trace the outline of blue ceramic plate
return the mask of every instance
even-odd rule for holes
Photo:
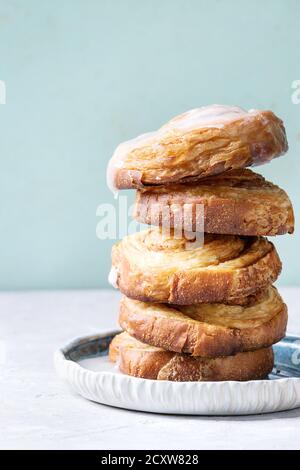
[[[127,376],[119,372],[115,365],[110,363],[107,356],[109,344],[118,331],[114,331],[75,340],[55,353],[55,364],[59,375],[63,378],[81,395],[91,400],[108,405],[131,409],[151,412],[164,413],[210,415],[232,415],[262,413],[292,409],[300,406],[300,336],[289,335],[274,346],[275,358],[275,366],[269,377],[264,380],[244,382],[179,382],[159,381],[136,378]]]

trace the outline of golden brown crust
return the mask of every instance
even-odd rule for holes
[[[194,357],[183,354],[179,354],[167,351],[147,345],[130,337],[127,333],[122,333],[114,338],[110,346],[110,359],[114,361],[118,360],[120,369],[123,373],[137,377],[149,379],[180,381],[223,381],[227,380],[242,381],[263,379],[272,371],[274,358],[272,348],[266,348],[248,352],[242,352],[232,356],[213,358],[206,358]]]
[[[283,122],[270,111],[253,111],[247,112],[239,108],[214,105],[190,111],[174,118],[162,127],[158,131],[141,136],[131,141],[121,144],[116,150],[108,166],[108,183],[110,187],[117,189],[141,188],[150,185],[163,185],[173,183],[184,183],[198,180],[204,177],[221,173],[227,170],[262,164],[286,152],[288,147]]]
[[[234,303],[236,299],[251,295],[273,283],[277,278],[281,270],[281,263],[275,248],[268,240],[262,237],[242,237],[226,235],[206,234],[204,246],[187,249],[187,244],[185,238],[177,239],[165,236],[158,227],[126,237],[112,248],[112,261],[113,269],[116,274],[116,286],[128,297],[142,301],[188,305],[206,302]]]
[[[258,301],[250,306],[245,307],[220,304],[200,304],[192,306],[169,306],[165,304],[154,304],[141,302],[124,297],[120,302],[119,323],[122,328],[135,338],[147,344],[179,353],[188,353],[194,356],[210,357],[227,356],[232,355],[238,352],[254,350],[268,347],[277,342],[285,335],[287,320],[287,309],[275,287],[269,287],[260,297]]]
[[[152,225],[163,225],[177,228],[184,227],[194,231],[201,226],[208,233],[232,234],[253,236],[258,235],[276,235],[294,232],[294,217],[292,205],[286,193],[279,187],[267,181],[260,175],[248,169],[228,170],[219,175],[206,178],[196,183],[183,185],[179,184],[164,186],[153,186],[146,189],[137,191],[134,216],[140,222]]]

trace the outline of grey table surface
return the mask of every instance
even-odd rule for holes
[[[65,291],[0,293],[0,449],[207,449],[300,449],[300,409],[273,414],[237,417],[203,417],[160,415],[122,410],[90,402],[72,393],[65,384],[57,378],[53,365],[53,351],[75,338],[111,329],[116,326],[117,310],[119,295],[116,291]],[[300,334],[300,323],[299,306],[300,288],[281,288],[281,292],[289,308],[290,321],[288,331]]]

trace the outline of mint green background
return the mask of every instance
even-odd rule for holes
[[[237,104],[247,108],[270,108],[285,120],[291,150],[287,155],[257,170],[288,191],[298,214],[300,187],[300,106],[291,103],[291,82],[300,78],[299,56],[300,52],[300,2],[296,0],[218,0],[57,0],[53,1],[29,0],[0,1],[0,79],[5,80],[7,89],[7,105],[0,105],[0,289],[107,287],[111,242],[98,240],[95,233],[97,221],[96,208],[101,202],[113,202],[113,197],[106,187],[105,172],[107,162],[118,142],[158,127],[172,116],[194,107],[212,103]],[[293,285],[300,283],[299,252],[300,229],[297,235],[275,238],[284,264],[280,284]]]

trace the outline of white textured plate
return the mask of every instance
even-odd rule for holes
[[[109,343],[117,332],[113,331],[95,336],[77,339],[55,353],[55,367],[60,377],[67,381],[77,393],[90,400],[104,404],[127,409],[159,413],[202,415],[239,415],[265,413],[292,409],[300,406],[300,337],[294,336],[288,336],[274,347],[275,355],[275,369],[268,379],[264,380],[244,382],[181,382],[159,381],[130,377],[119,372],[116,367],[108,361],[107,354]]]

